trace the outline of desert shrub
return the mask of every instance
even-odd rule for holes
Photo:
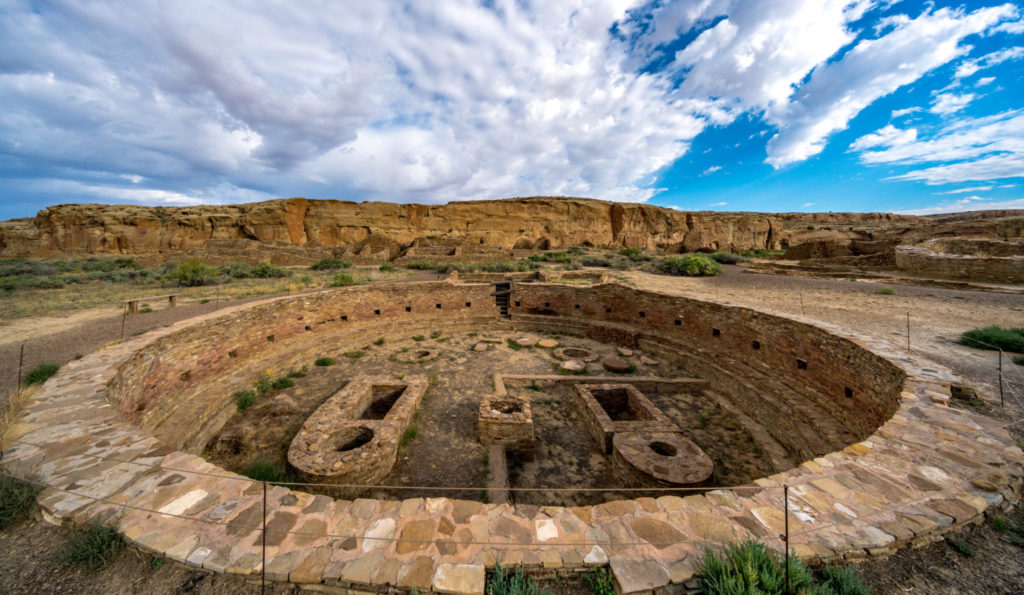
[[[585,252],[585,248],[582,246],[575,245],[570,247],[565,251],[570,255],[577,256],[581,255]]]
[[[627,258],[635,262],[647,261],[651,260],[652,257],[641,250],[636,248],[623,248],[618,251],[618,254]]]
[[[897,291],[893,288],[888,286],[884,286],[879,289],[878,293],[884,295],[895,295]]]
[[[353,351],[349,351],[344,353],[343,355],[348,358],[353,359],[358,359],[364,357],[364,352],[359,350],[355,350]]]
[[[270,483],[277,483],[294,481],[294,476],[286,469],[284,465],[273,461],[264,459],[250,463],[241,470],[241,474],[256,481],[264,481]]]
[[[711,259],[721,264],[737,264],[747,260],[738,254],[730,252],[719,252],[715,252],[708,255]]]
[[[487,584],[486,595],[544,595],[550,593],[543,590],[526,574],[521,564],[513,573],[499,564],[496,564],[492,575]]]
[[[267,263],[260,263],[252,268],[252,276],[258,278],[282,278],[291,276],[294,274],[291,270],[278,266]]]
[[[419,261],[405,264],[406,268],[417,270],[432,270],[436,269],[436,264],[431,261]]]
[[[1024,327],[1005,328],[994,326],[969,330],[963,333],[959,342],[966,346],[990,350],[997,349],[1024,354]]]
[[[42,383],[57,373],[60,366],[57,364],[49,363],[45,363],[37,366],[28,372],[25,376],[25,380],[26,384],[37,384]]]
[[[691,255],[689,256],[670,256],[663,259],[658,263],[658,267],[662,272],[673,275],[686,276],[714,276],[722,273],[723,270],[720,264],[703,255]]]
[[[164,280],[173,284],[184,287],[199,286],[216,283],[216,278],[215,271],[209,267],[202,261],[198,259],[187,259],[180,262],[175,269],[171,271],[164,276]]]
[[[850,567],[828,564],[820,569],[821,579],[819,593],[829,593],[837,595],[870,595],[871,591],[865,584],[860,574]]]
[[[608,569],[604,568],[598,568],[584,576],[584,580],[594,595],[616,595],[616,591],[614,586],[614,582]]]
[[[313,264],[310,268],[318,271],[323,270],[327,270],[349,268],[353,265],[351,262],[342,260],[335,258],[325,258]]]
[[[7,528],[26,516],[30,511],[41,488],[33,483],[15,478],[4,474],[0,474],[0,530]]]
[[[111,564],[123,548],[123,539],[114,526],[96,522],[87,525],[71,534],[63,556],[65,561],[72,564],[82,565],[95,572]]]
[[[703,592],[709,595],[747,593],[783,594],[786,586],[786,562],[780,554],[755,541],[746,541],[736,544],[727,544],[721,555],[717,554],[706,546],[701,562],[702,569],[699,578],[700,586]],[[813,576],[800,560],[792,556],[789,560],[789,573],[792,592],[798,593],[813,587]]]
[[[528,259],[535,262],[548,262],[567,263],[572,261],[572,256],[566,252],[558,251],[549,251],[542,253],[534,254],[530,255]]]
[[[252,276],[252,268],[249,264],[242,262],[230,262],[221,266],[220,269],[221,274],[234,278],[248,278]]]
[[[282,377],[274,380],[271,387],[278,390],[288,388],[294,386],[294,382],[291,378],[287,377]]]
[[[314,364],[317,366],[324,367],[331,366],[335,363],[333,359],[328,357],[320,357],[315,360]]]
[[[389,262],[385,262],[379,266],[379,271],[384,272],[392,272],[396,269],[393,264]]]
[[[350,274],[342,272],[335,275],[332,280],[331,287],[339,287],[350,286],[355,284],[355,280]]]
[[[252,407],[257,402],[257,394],[255,390],[245,390],[241,391],[237,391],[234,395],[234,399],[238,411],[244,411]]]
[[[589,267],[611,267],[610,261],[605,258],[596,256],[583,256],[579,262],[583,265]]]
[[[291,370],[287,375],[288,378],[301,378],[307,376],[307,372],[308,368],[305,366],[300,370]]]

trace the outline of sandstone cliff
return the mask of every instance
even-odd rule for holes
[[[960,235],[963,231],[994,237],[1020,237],[1024,231],[1024,213],[1011,211],[994,214],[966,214],[928,218],[878,213],[787,213],[783,214],[684,212],[648,205],[570,198],[537,197],[516,199],[456,202],[436,206],[372,202],[363,203],[295,198],[227,206],[157,207],[76,204],[48,207],[32,218],[0,222],[0,257],[53,256],[91,254],[135,254],[161,260],[191,255],[217,260],[271,261],[281,264],[301,264],[327,256],[340,256],[361,262],[430,257],[440,261],[498,260],[508,258],[518,250],[558,249],[571,246],[632,247],[671,252],[760,249],[784,249],[808,242],[850,247],[858,242],[879,241],[888,249],[897,244],[916,242],[937,235]]]

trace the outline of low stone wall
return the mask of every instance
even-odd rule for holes
[[[1001,242],[939,239],[912,246],[898,246],[895,253],[896,265],[899,270],[912,274],[933,277],[971,280],[998,283],[1024,283],[1024,256],[1021,252],[1021,244]]]

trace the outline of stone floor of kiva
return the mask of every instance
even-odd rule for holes
[[[609,564],[622,593],[658,590],[690,580],[704,545],[753,538],[781,551],[785,520],[783,486],[789,486],[789,526],[791,551],[809,561],[886,555],[900,546],[934,540],[945,532],[979,520],[987,509],[1016,500],[1021,490],[1023,456],[1002,422],[948,407],[950,373],[874,339],[807,320],[846,337],[902,366],[908,374],[899,410],[868,439],[776,475],[755,481],[755,487],[688,495],[684,492],[573,508],[499,505],[460,500],[457,493],[399,501],[341,500],[270,486],[224,471],[198,457],[172,450],[121,418],[105,399],[105,387],[117,367],[134,351],[191,323],[186,321],[71,362],[31,400],[3,446],[4,473],[34,477],[48,487],[38,497],[44,516],[53,523],[82,522],[97,516],[115,521],[128,540],[158,555],[214,571],[258,576],[264,564],[264,517],[266,579],[367,591],[410,588],[452,593],[482,593],[487,568],[497,563],[572,572]]]

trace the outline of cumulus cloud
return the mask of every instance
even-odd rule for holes
[[[709,167],[702,172],[701,172],[700,176],[706,176],[716,172],[722,169],[723,167],[716,165]]]
[[[187,204],[291,195],[428,202],[534,194],[580,195],[622,201],[645,201],[656,193],[659,174],[688,151],[692,140],[709,126],[727,125],[745,113],[777,132],[768,144],[768,163],[778,167],[813,156],[867,104],[967,53],[963,37],[984,31],[1012,32],[1006,20],[1020,18],[1012,5],[967,10],[926,8],[921,15],[889,17],[876,29],[862,30],[861,17],[888,4],[874,0],[568,0],[562,3],[527,0],[400,2],[261,4],[256,9],[218,1],[203,5],[108,0],[81,4],[9,1],[0,19],[0,177],[31,180],[40,193],[159,204]],[[875,154],[919,143],[914,130],[890,129],[887,137],[863,137],[854,149]],[[979,69],[1019,57],[1011,47],[960,66]],[[919,109],[894,110],[893,119]]]
[[[893,29],[879,38],[860,40],[840,59],[816,69],[788,103],[773,116],[781,130],[769,141],[767,162],[776,168],[804,160],[823,151],[830,135],[846,128],[850,120],[875,100],[917,80],[926,73],[966,53],[968,48],[959,44],[964,37],[981,32],[1016,14],[1016,10],[1011,4],[979,9],[969,13],[951,9],[927,10],[916,18],[905,17],[888,21]]]
[[[901,109],[893,110],[890,115],[890,119],[894,119],[917,112],[922,111],[922,107],[918,107],[914,106],[916,107],[912,107]]]
[[[977,97],[975,94],[969,93],[959,95],[951,93],[942,93],[937,95],[929,111],[941,115],[947,115],[961,110]]]
[[[910,143],[915,141],[917,137],[917,130],[913,128],[901,130],[890,124],[875,132],[861,137],[851,144],[850,149],[855,151],[859,151],[870,148],[881,146],[893,147]]]

